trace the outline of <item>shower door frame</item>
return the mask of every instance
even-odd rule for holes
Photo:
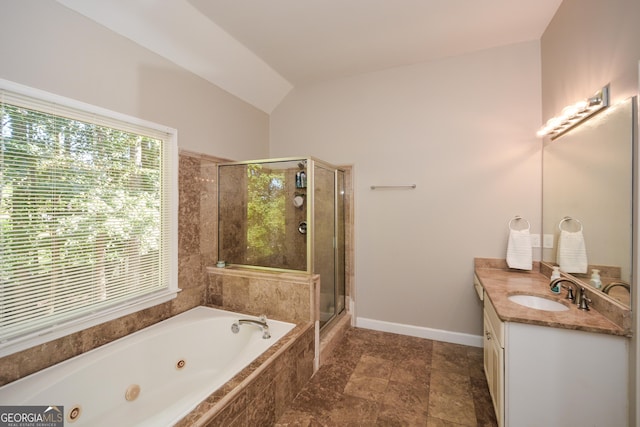
[[[320,320],[320,330],[327,328],[347,307],[346,248],[346,212],[344,196],[346,183],[346,174],[345,170],[316,158],[310,157],[307,164],[307,170],[313,168],[313,172],[309,174],[310,180],[309,186],[313,191],[306,193],[310,203],[307,213],[309,228],[312,234],[308,242],[307,271],[313,274],[315,270],[316,233],[317,229],[315,222],[315,185],[316,173],[315,169],[317,165],[333,173],[333,298],[334,310],[332,316],[325,321]],[[339,209],[343,209],[342,216],[344,223],[342,229],[342,237],[338,236],[339,232]],[[343,194],[340,193],[340,173],[342,173]],[[342,304],[339,308],[338,302],[342,298]],[[342,266],[342,273],[340,278],[340,266]],[[340,196],[344,200],[340,204]],[[340,285],[343,289],[340,295]],[[321,278],[321,291],[322,289],[322,276]],[[342,250],[339,249],[342,244]]]

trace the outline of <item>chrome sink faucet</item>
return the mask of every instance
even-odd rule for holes
[[[272,337],[269,331],[269,325],[268,327],[266,316],[262,315],[259,320],[249,319],[240,319],[232,324],[231,329],[233,333],[238,333],[240,329],[240,325],[245,324],[251,324],[256,325],[260,327],[263,333],[262,339],[268,339]]]
[[[585,296],[585,290],[582,286],[572,279],[563,277],[552,280],[550,283],[550,288],[553,288],[557,285],[563,282],[566,282],[573,286],[561,286],[567,289],[567,294],[566,298],[578,305],[578,308],[585,310],[589,310],[588,303],[592,301]]]

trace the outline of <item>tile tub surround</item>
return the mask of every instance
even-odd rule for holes
[[[281,416],[294,398],[312,376],[315,352],[313,323],[307,322],[306,324],[298,325],[286,336],[223,386],[198,405],[192,412],[177,423],[175,427],[210,426],[264,426],[273,425],[277,418]]]
[[[529,294],[541,296],[567,304],[564,291],[559,295],[551,293],[549,289],[549,277],[538,271],[526,271],[507,269],[503,260],[482,259],[476,258],[475,263],[475,272],[485,291],[485,296],[491,300],[501,320],[545,326],[624,336],[630,336],[630,328],[616,323],[598,311],[595,299],[599,297],[592,292],[587,295],[594,301],[591,311],[580,311],[575,304],[569,304],[569,311],[554,312],[531,309],[512,302],[507,299],[510,294]]]
[[[226,310],[266,316],[278,320],[294,323],[311,321],[316,322],[319,318],[319,306],[317,302],[319,297],[320,283],[320,276],[305,273],[270,271],[232,266],[222,268],[214,267],[206,267],[209,281],[207,293],[208,297],[208,303]]]

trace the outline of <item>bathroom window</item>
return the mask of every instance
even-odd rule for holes
[[[173,130],[0,81],[0,356],[169,300],[177,294],[176,258],[177,146]]]

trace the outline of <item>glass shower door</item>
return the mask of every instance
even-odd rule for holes
[[[328,169],[314,161],[314,182],[313,186],[314,196],[314,246],[313,250],[314,268],[313,272],[321,275],[320,300],[320,328],[336,315],[335,274],[336,261],[335,250],[335,205],[335,173],[333,169]]]

